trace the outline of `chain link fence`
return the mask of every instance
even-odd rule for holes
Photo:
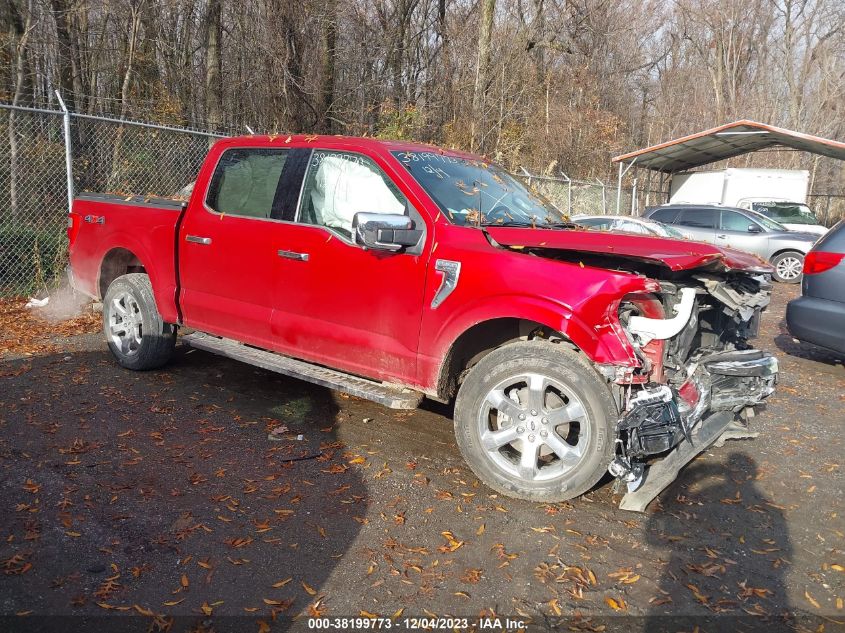
[[[222,136],[208,132],[73,113],[69,113],[69,139],[64,134],[64,112],[0,105],[0,296],[22,296],[49,289],[61,278],[66,266],[66,240],[68,185],[66,142],[70,149],[73,190],[150,196],[173,197],[194,180],[211,143]],[[646,204],[645,191],[623,187],[617,206],[618,191],[615,184],[530,173],[523,169],[523,176],[530,186],[544,195],[569,215],[586,214],[639,214]],[[845,215],[845,196],[811,196],[811,204],[829,226]],[[661,204],[664,195],[652,192],[650,204]]]
[[[65,143],[69,141],[73,192],[85,191],[174,197],[194,179],[211,143],[221,136],[206,132],[69,113],[70,139],[64,138],[64,112],[0,105],[0,296],[23,296],[52,288],[62,276],[66,267],[66,235],[68,204],[68,178]]]
[[[571,179],[565,176],[551,176],[531,173],[523,168],[522,175],[531,187],[553,202],[560,210],[569,215],[601,215],[617,213],[617,197],[619,197],[619,214],[632,214],[632,189],[623,188],[620,197],[616,186],[607,184],[599,180],[589,181]]]

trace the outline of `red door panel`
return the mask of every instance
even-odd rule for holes
[[[272,333],[282,350],[309,360],[374,378],[409,383],[416,383],[416,359],[425,280],[425,256],[364,250],[325,228],[311,225],[285,224],[285,230],[274,243],[274,248],[288,252],[276,258]],[[296,253],[308,259],[292,259]]]
[[[186,216],[179,234],[180,274],[182,285],[180,301],[185,324],[196,329],[265,346],[271,342],[270,319],[272,310],[273,270],[276,258],[274,247],[273,230],[281,227],[280,223],[269,220],[216,214],[200,209],[193,209]]]

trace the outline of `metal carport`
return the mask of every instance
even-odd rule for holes
[[[773,147],[780,147],[807,152],[845,161],[845,143],[748,120],[740,120],[615,157],[611,161],[619,164],[617,191],[617,215],[620,209],[622,179],[631,168],[641,168],[660,173],[660,186],[662,192],[664,176],[680,171],[690,169],[737,156]]]

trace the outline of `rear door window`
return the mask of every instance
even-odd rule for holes
[[[211,180],[206,199],[207,206],[217,213],[266,219],[270,218],[279,187],[280,178],[286,161],[288,150],[284,149],[248,148],[227,149],[221,156]]]
[[[678,209],[665,208],[657,210],[649,216],[650,218],[664,223],[671,224],[675,223],[677,217],[679,212]]]
[[[719,220],[719,210],[715,209],[697,208],[693,209],[683,209],[676,223],[685,226],[708,229],[716,227]]]

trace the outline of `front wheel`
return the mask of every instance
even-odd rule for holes
[[[163,322],[155,302],[149,277],[141,273],[131,273],[116,278],[109,286],[103,301],[104,332],[110,349],[121,366],[134,370],[146,370],[160,367],[168,362],[174,350],[176,337],[176,326]]]
[[[544,341],[524,341],[506,345],[491,352],[470,370],[461,386],[456,401],[454,422],[458,447],[473,472],[489,487],[508,496],[542,502],[558,502],[578,496],[586,492],[600,480],[614,454],[614,432],[617,410],[607,385],[581,355],[560,345]]]
[[[771,261],[774,271],[773,276],[775,280],[784,283],[798,283],[801,278],[804,260],[804,256],[801,252],[789,251],[777,255]]]

